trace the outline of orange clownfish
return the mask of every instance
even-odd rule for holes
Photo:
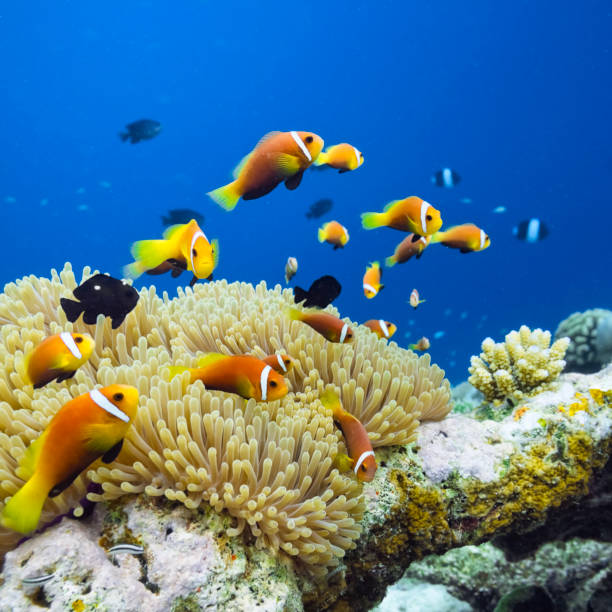
[[[429,349],[430,347],[430,342],[428,338],[426,337],[422,337],[416,342],[418,343],[410,344],[408,348],[409,348],[413,350],[424,351]]]
[[[132,278],[136,278],[146,271],[155,269],[168,260],[174,260],[185,269],[192,272],[197,279],[209,279],[218,262],[219,249],[217,240],[209,241],[195,220],[193,218],[189,223],[171,226],[165,231],[161,240],[144,240],[135,242],[132,246],[131,253],[136,261],[124,268],[124,274]]]
[[[252,398],[258,401],[273,401],[284,397],[288,391],[284,378],[279,374],[267,363],[251,355],[225,355],[217,353],[209,353],[198,360],[198,368],[189,368],[181,366],[170,366],[170,379],[186,371],[190,372],[190,382],[201,381],[208,389],[237,394],[246,399]]]
[[[114,384],[79,396],[68,402],[56,413],[40,436],[30,444],[20,462],[19,475],[27,481],[6,504],[2,512],[0,522],[3,526],[23,534],[29,533],[37,527],[45,500],[60,494],[93,462],[101,457],[103,462],[110,463],[118,456],[125,436],[136,415],[139,395],[137,389],[129,385]]]
[[[383,338],[388,339],[393,336],[397,329],[396,325],[390,322],[386,321],[382,319],[376,320],[372,319],[365,322],[364,325],[376,334],[379,338]]]
[[[25,359],[25,367],[29,383],[37,389],[42,387],[53,380],[60,382],[68,379],[74,376],[77,369],[89,359],[95,347],[95,342],[92,337],[87,334],[64,332],[47,337],[28,354]]]
[[[333,390],[329,389],[320,396],[321,403],[327,408],[332,410],[334,420],[342,431],[349,454],[350,460],[349,464],[360,481],[369,482],[373,480],[377,467],[375,456],[368,434],[362,423],[353,415],[343,409],[339,397]],[[345,459],[341,456],[335,459]]]
[[[384,226],[403,231],[412,232],[421,236],[431,235],[438,231],[442,225],[441,213],[427,202],[416,196],[411,196],[401,200],[393,201],[387,204],[382,213],[371,212],[361,213],[362,225],[366,230]]]
[[[385,263],[388,268],[398,263],[404,263],[411,259],[414,255],[418,260],[422,256],[423,252],[430,242],[431,238],[430,236],[421,236],[417,234],[411,233],[396,247],[393,255],[386,258]]]
[[[318,240],[320,243],[327,242],[333,245],[334,249],[343,248],[349,240],[349,234],[347,229],[336,220],[325,223],[322,227],[318,229]]]
[[[329,147],[323,152],[319,154],[314,163],[315,166],[319,166],[326,165],[339,170],[339,174],[356,169],[364,163],[364,156],[357,148],[347,143],[341,143]]]
[[[293,368],[294,364],[293,360],[289,356],[285,354],[276,353],[268,356],[262,359],[263,362],[272,367],[272,369],[284,376],[286,374]]]
[[[489,237],[484,231],[473,224],[469,223],[452,227],[447,230],[437,232],[432,238],[432,243],[439,243],[451,248],[459,249],[461,253],[475,252],[483,250],[489,247],[491,242]]]
[[[409,298],[409,302],[412,307],[416,309],[420,303],[422,303],[426,301],[427,300],[421,300],[419,294],[418,289],[414,288],[411,293]]]
[[[366,298],[373,299],[384,286],[380,281],[381,281],[382,272],[379,263],[377,261],[370,264],[366,269],[366,271],[363,277],[363,290]]]
[[[286,311],[289,317],[293,320],[302,321],[308,325],[331,342],[344,343],[353,341],[353,332],[349,325],[337,317],[328,313],[318,312],[301,311],[291,307],[287,307]]]
[[[324,142],[317,134],[303,131],[277,132],[269,133],[263,137],[250,154],[243,159],[233,172],[234,181],[207,194],[225,210],[233,210],[241,197],[244,200],[256,199],[267,194],[283,181],[288,189],[293,190],[299,186],[304,172],[318,156],[323,148]]]

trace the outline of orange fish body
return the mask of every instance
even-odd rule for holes
[[[339,170],[342,173],[356,169],[364,163],[364,155],[355,147],[347,143],[341,143],[329,147],[323,152],[319,154],[314,163],[317,166],[326,165]]]
[[[293,360],[289,356],[285,354],[275,353],[277,354],[270,355],[262,359],[263,362],[272,367],[272,369],[284,376],[286,374],[293,368],[294,364]]]
[[[409,302],[412,307],[416,309],[420,303],[422,303],[426,301],[427,300],[421,300],[420,297],[418,290],[416,288],[412,290],[412,291],[409,298]]]
[[[362,225],[366,230],[384,226],[402,231],[411,232],[421,236],[429,236],[438,231],[442,225],[441,213],[427,202],[416,196],[411,196],[402,200],[393,201],[386,205],[382,213],[368,212],[361,215]]]
[[[58,334],[47,337],[26,356],[26,371],[29,381],[35,388],[39,388],[54,380],[58,382],[71,378],[75,374],[77,369],[89,359],[95,347],[95,342],[89,335],[75,333],[63,332]]]
[[[363,277],[363,290],[366,298],[373,299],[384,286],[380,281],[381,281],[382,272],[380,267],[379,262],[372,262],[366,269],[366,271]]]
[[[288,390],[285,379],[268,364],[253,356],[247,355],[225,355],[217,353],[210,353],[199,359],[198,368],[188,368],[180,366],[171,366],[170,371],[170,378],[189,370],[192,383],[199,379],[209,389],[238,394],[246,399],[252,398],[258,401],[273,401],[281,398],[287,394]]]
[[[325,223],[322,227],[318,229],[318,240],[320,243],[327,242],[334,245],[334,250],[345,247],[349,239],[348,229],[335,220]]]
[[[490,238],[484,231],[473,224],[464,224],[452,227],[444,231],[438,231],[432,238],[432,243],[439,243],[451,248],[459,249],[461,253],[475,252],[483,250],[490,246]]]
[[[385,263],[388,268],[398,263],[404,263],[411,259],[414,255],[418,260],[422,256],[423,252],[430,243],[431,237],[429,236],[421,236],[417,234],[411,233],[396,247],[393,255],[386,258]]]
[[[372,319],[365,322],[364,325],[376,334],[379,338],[383,338],[388,339],[393,336],[397,329],[396,325],[390,322],[382,320],[383,319],[377,320]]]
[[[64,490],[92,463],[100,457],[106,463],[112,462],[120,452],[123,440],[137,412],[138,390],[132,386],[115,384],[81,395],[68,402],[53,417],[43,432],[27,449],[20,463],[20,470],[27,475],[27,481],[4,507],[0,521],[6,527],[24,534],[32,531],[36,528],[46,498],[58,495]]]
[[[286,312],[291,319],[304,322],[324,337],[329,341],[339,343],[351,342],[353,338],[353,333],[349,325],[337,317],[328,313],[320,312],[316,312],[300,311],[294,308],[289,307]]]
[[[132,246],[131,253],[136,261],[124,268],[124,273],[128,276],[134,278],[149,270],[160,270],[159,266],[170,259],[185,265],[185,269],[192,272],[199,279],[210,277],[218,262],[219,249],[217,240],[209,241],[195,220],[193,218],[189,223],[171,226],[164,233],[162,240],[144,240],[135,242]]]
[[[321,395],[320,399],[323,405],[332,410],[334,420],[342,431],[352,464],[353,469],[358,479],[364,482],[370,482],[374,477],[377,467],[375,456],[368,434],[362,423],[353,415],[344,410],[336,393],[329,390]]]
[[[323,148],[324,142],[317,134],[303,131],[293,131],[289,132],[271,132],[262,138],[253,151],[243,159],[234,172],[234,181],[207,194],[216,202],[226,210],[232,210],[237,204],[240,198],[244,200],[256,199],[267,194],[283,181],[288,189],[293,190],[299,186],[303,173],[315,160]]]

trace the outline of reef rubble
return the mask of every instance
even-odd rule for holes
[[[417,443],[377,449],[379,468],[373,481],[363,485],[365,510],[358,544],[325,576],[316,576],[286,557],[257,548],[248,532],[232,538],[227,535],[232,519],[203,506],[193,511],[164,499],[126,496],[108,504],[98,504],[91,518],[79,521],[65,518],[59,524],[26,541],[6,555],[0,589],[0,609],[27,610],[38,604],[53,610],[141,610],[144,601],[148,610],[368,610],[383,599],[388,585],[396,582],[410,565],[428,555],[440,555],[452,549],[545,530],[548,524],[579,514],[582,507],[610,507],[598,503],[598,479],[602,477],[612,449],[612,366],[592,375],[563,374],[556,389],[528,398],[505,417],[495,412],[452,414],[442,421],[421,424]],[[119,554],[114,560],[107,550],[119,543],[137,544],[145,549],[141,555]],[[24,579],[53,573],[51,580],[39,585],[23,584]]]

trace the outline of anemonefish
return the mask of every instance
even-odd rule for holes
[[[364,156],[357,148],[347,143],[341,143],[328,147],[325,151],[320,153],[314,162],[315,166],[321,166],[326,165],[339,170],[339,174],[356,169],[364,163]]]
[[[283,181],[288,189],[293,190],[299,186],[304,172],[313,162],[323,149],[324,141],[316,134],[304,131],[276,132],[269,133],[263,137],[250,154],[243,159],[233,172],[234,181],[207,194],[225,210],[233,210],[241,197],[244,200],[256,199],[267,194]]]
[[[432,177],[432,181],[436,186],[447,188],[451,188],[457,185],[461,180],[460,175],[455,171],[450,168],[443,168],[435,173]]]
[[[30,444],[21,460],[18,475],[26,480],[25,485],[5,504],[0,521],[3,526],[23,534],[33,531],[37,526],[46,497],[55,497],[67,488],[92,462],[101,457],[103,462],[110,463],[118,456],[125,436],[136,415],[139,395],[135,387],[119,384],[115,384],[99,389],[94,389],[69,401],[56,413],[40,436]]]
[[[192,272],[199,279],[210,278],[218,262],[219,248],[217,239],[210,242],[195,220],[193,218],[188,224],[170,226],[165,232],[162,240],[144,240],[135,242],[132,246],[131,253],[136,261],[124,268],[124,273],[128,276],[134,278],[146,271],[153,269],[169,259],[175,260],[180,264],[185,265],[185,269]]]
[[[386,258],[385,263],[388,268],[398,263],[403,263],[409,261],[414,255],[418,260],[422,256],[423,252],[430,242],[431,238],[430,236],[421,236],[417,234],[411,233],[396,247],[393,255]]]
[[[384,226],[403,231],[412,232],[421,236],[429,236],[438,231],[442,225],[441,213],[429,203],[416,196],[411,196],[404,199],[392,201],[386,205],[382,213],[370,212],[361,214],[362,225],[366,230]]]
[[[365,322],[364,325],[370,329],[380,338],[384,338],[388,339],[393,336],[397,329],[396,325],[388,321],[384,321],[383,319],[376,320],[372,319]]]
[[[287,315],[293,320],[304,322],[329,341],[340,343],[351,342],[353,338],[353,332],[349,325],[337,317],[328,313],[303,311],[289,307],[286,310]]]
[[[349,454],[351,467],[360,481],[369,482],[373,480],[377,467],[375,456],[368,434],[362,423],[353,415],[343,409],[338,395],[332,390],[328,389],[319,398],[324,406],[332,410],[334,421],[342,431]],[[345,457],[339,456],[338,459],[342,460]]]
[[[320,243],[327,242],[333,245],[334,249],[343,248],[349,240],[349,234],[347,229],[337,221],[333,220],[324,224],[321,228],[318,229],[318,240]]]
[[[60,382],[72,378],[75,374],[77,369],[89,359],[95,347],[95,342],[92,337],[86,334],[63,332],[58,334],[47,337],[31,351],[27,355],[25,359],[25,367],[29,383],[36,388],[42,387],[53,380]]]
[[[417,343],[410,344],[408,348],[415,350],[424,351],[429,349],[430,347],[430,342],[428,338],[426,337],[421,337],[417,342]]]
[[[276,353],[263,358],[262,359],[263,362],[272,367],[272,369],[279,373],[283,375],[287,374],[293,368],[294,364],[293,360],[289,356],[285,354]]]
[[[384,286],[381,282],[382,272],[378,260],[368,265],[363,277],[363,290],[366,298],[373,299]]]
[[[190,382],[201,381],[207,388],[237,394],[246,399],[252,398],[258,401],[273,401],[284,397],[288,391],[284,378],[273,369],[271,365],[253,356],[247,355],[225,355],[217,353],[209,353],[199,359],[197,368],[189,368],[181,366],[170,366],[170,379],[186,371],[190,372]]]
[[[286,263],[285,268],[285,280],[287,284],[297,272],[298,268],[298,260],[294,257],[289,257]]]
[[[466,253],[480,251],[489,247],[491,242],[489,236],[481,229],[473,224],[469,223],[452,227],[447,230],[437,232],[431,239],[431,243],[438,243],[451,248],[459,249],[461,253]]]
[[[414,288],[411,293],[409,298],[409,302],[412,307],[416,309],[420,303],[422,303],[426,301],[427,300],[421,300],[419,294],[418,289]]]
[[[518,225],[513,228],[513,234],[517,239],[527,241],[525,242],[533,243],[537,242],[547,237],[549,233],[548,227],[538,218],[533,218],[521,221]]]

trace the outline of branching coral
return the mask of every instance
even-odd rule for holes
[[[75,507],[84,496],[89,479],[101,484],[102,494],[88,493],[92,501],[110,500],[126,494],[163,495],[194,509],[204,501],[236,518],[235,534],[247,526],[259,544],[298,557],[313,568],[333,566],[358,537],[363,509],[360,486],[350,475],[340,474],[332,465],[333,456],[344,449],[341,433],[334,426],[331,414],[318,400],[319,392],[330,383],[340,390],[346,408],[362,419],[375,447],[412,441],[420,418],[440,419],[448,412],[449,387],[442,370],[410,352],[376,338],[369,330],[352,324],[356,335],[352,345],[331,344],[310,328],[285,316],[284,308],[293,301],[291,291],[219,281],[180,291],[178,298],[158,297],[153,287],[141,290],[139,303],[117,330],[111,330],[111,322],[100,315],[95,326],[67,322],[58,300],[69,296],[78,284],[68,263],[59,275],[53,270],[51,279],[32,277],[7,285],[0,299],[0,431],[0,499],[6,499],[22,485],[15,469],[28,444],[37,437],[63,403],[98,384],[121,381],[138,387],[141,399],[138,415],[117,460],[110,466],[95,464],[60,496],[46,501],[42,524]],[[280,401],[260,404],[220,392],[206,390],[200,382],[188,386],[187,374],[168,382],[168,365],[194,365],[202,353],[215,351],[227,354],[249,353],[261,356],[280,350],[295,358],[296,366],[288,376],[291,392]],[[50,384],[36,392],[24,380],[24,354],[46,335],[63,331],[89,332],[96,340],[95,353],[70,382]],[[8,550],[20,536],[0,529],[0,548]],[[83,280],[92,274],[85,268]]]
[[[482,342],[482,352],[479,357],[472,356],[469,371],[471,375],[468,380],[471,384],[484,394],[486,401],[499,403],[507,398],[513,404],[525,397],[535,395],[549,388],[564,368],[565,362],[563,358],[570,342],[568,338],[560,338],[550,346],[551,336],[550,332],[537,329],[533,331],[523,325],[518,332],[513,331],[506,335],[504,343],[496,343],[489,337]]]

